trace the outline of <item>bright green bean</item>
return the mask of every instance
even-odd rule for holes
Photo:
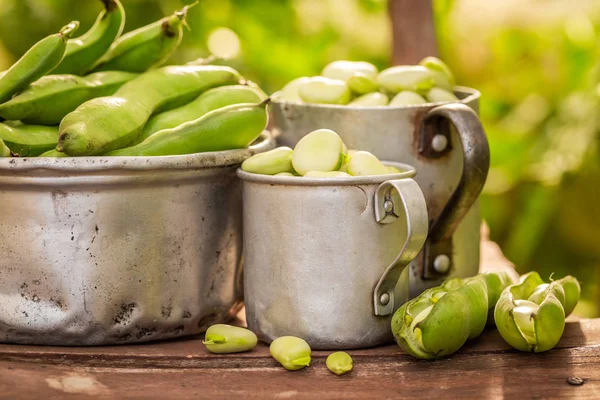
[[[454,102],[459,101],[458,97],[451,92],[441,88],[435,87],[426,92],[426,97],[428,101],[433,103],[440,102]]]
[[[433,76],[430,70],[422,66],[403,66],[397,66],[389,68],[378,74],[377,82],[381,88],[391,93],[398,93],[405,90],[416,92],[423,92],[432,88],[434,84]]]
[[[8,120],[19,120],[28,124],[51,125],[58,125],[64,116],[73,111],[84,102],[97,97],[112,95],[126,82],[136,77],[138,74],[116,71],[108,71],[96,73],[82,77],[71,75],[47,75],[28,86],[25,90],[8,101],[0,105],[0,116]]]
[[[375,80],[378,72],[377,68],[371,63],[359,61],[358,62],[341,60],[339,61],[335,61],[327,65],[321,72],[321,76],[333,79],[338,79],[347,82],[356,74],[360,74],[368,78],[373,81]]]
[[[67,74],[82,75],[90,70],[95,63],[107,52],[113,42],[119,37],[123,30],[125,22],[125,12],[119,0],[101,0],[104,6],[104,10],[100,13],[92,27],[84,34],[77,38],[71,39],[67,42],[65,54],[63,60],[53,72],[55,74]]]
[[[377,91],[378,90],[378,86],[376,82],[376,77],[372,77],[362,73],[356,73],[351,77],[347,80],[347,84],[350,90],[357,95],[361,95]]]
[[[86,102],[61,120],[58,150],[72,156],[97,155],[128,146],[136,140],[150,116],[155,113],[172,109],[187,103],[204,91],[213,87],[237,83],[241,78],[238,72],[228,67],[212,66],[169,66],[156,69],[143,74],[123,85],[113,96],[97,98]]]
[[[2,139],[0,139],[0,157],[9,157],[11,156],[11,152]]]
[[[303,85],[303,84],[311,79],[307,77],[302,77],[293,80],[286,84],[281,91],[277,93],[277,95],[274,94],[274,97],[290,102],[303,103],[303,101],[299,93],[299,87]]]
[[[174,128],[182,124],[198,118],[213,110],[230,105],[244,103],[260,103],[268,97],[258,88],[245,85],[230,85],[211,89],[203,93],[194,100],[180,107],[152,116],[144,126],[142,132],[135,143],[140,143],[155,133],[162,130]]]
[[[67,155],[63,153],[56,150],[57,149],[51,149],[53,150],[49,150],[39,155],[38,157],[48,157],[61,158],[68,157]]]
[[[360,107],[364,107],[383,106],[387,105],[389,101],[388,97],[384,94],[379,92],[371,92],[373,93],[368,93],[358,97],[349,103],[349,106]]]
[[[423,104],[427,103],[427,100],[419,94],[415,92],[411,91],[404,90],[395,95],[392,99],[389,104],[391,106],[400,106],[418,104]]]
[[[288,147],[281,147],[262,153],[256,154],[244,161],[241,166],[242,170],[253,173],[269,175],[276,175],[282,173],[289,173],[293,170],[292,159],[293,150]]]
[[[25,125],[17,121],[6,121],[0,124],[0,137],[11,151],[18,156],[27,157],[33,157],[43,153],[55,147],[58,139],[58,128],[54,126]]]
[[[351,98],[351,94],[350,90],[345,82],[341,80],[333,79],[319,76],[310,78],[300,83],[299,82],[298,91],[299,95],[302,100],[307,103],[328,104],[334,104],[343,105],[348,103]]]
[[[224,324],[217,324],[211,326],[207,329],[203,343],[210,352],[219,354],[245,352],[253,349],[257,344],[258,340],[256,335],[251,331],[247,329]]]
[[[311,361],[311,351],[310,347],[306,341],[300,338],[291,336],[285,336],[275,339],[270,346],[270,355],[276,360],[285,368],[289,370],[298,370],[309,366]]]
[[[114,42],[108,51],[99,61],[94,69],[95,71],[118,70],[132,72],[142,72],[161,65],[170,57],[180,44],[183,36],[183,26],[189,6],[185,6],[182,10],[176,12],[172,15],[123,35]]]
[[[134,146],[113,151],[105,154],[109,156],[154,156],[177,155],[245,148],[260,136],[267,124],[267,114],[266,109],[268,100],[258,104],[238,104],[225,107],[212,111],[197,119],[183,124],[175,128],[159,131],[142,142]]]
[[[342,351],[338,351],[333,353],[328,356],[326,360],[326,364],[329,370],[338,376],[347,373],[351,371],[353,367],[353,361],[351,357],[348,353]]]
[[[74,21],[60,29],[58,33],[48,36],[35,44],[14,64],[0,77],[0,103],[4,102],[36,80],[52,71],[62,60],[65,52],[67,40],[72,36],[79,26],[79,21]]]
[[[297,143],[292,155],[292,162],[294,170],[303,175],[310,171],[321,171],[323,172],[334,171],[340,168],[345,158],[343,150],[344,145],[341,138],[334,131],[327,129],[320,129],[310,133],[305,136]]]
[[[454,76],[451,70],[444,62],[439,59],[435,57],[426,57],[419,62],[419,64],[429,69],[433,73],[434,85],[440,87],[449,91],[452,91],[455,85],[455,81]]]
[[[382,164],[379,159],[370,152],[363,151],[359,151],[348,157],[346,164],[346,169],[349,174],[353,176],[358,176],[381,175],[388,174],[390,173],[387,167]]]

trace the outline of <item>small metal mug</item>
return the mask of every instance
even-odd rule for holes
[[[283,335],[302,336],[314,349],[345,349],[375,346],[389,342],[392,338],[390,323],[393,312],[407,300],[408,288],[397,284],[403,271],[420,251],[426,239],[428,224],[426,204],[422,191],[414,180],[415,168],[404,164],[388,163],[404,171],[398,174],[338,179],[332,178],[323,179],[258,175],[238,170],[238,175],[243,181],[243,215],[244,293],[248,327],[267,343]]]
[[[481,220],[478,197],[484,185],[489,167],[489,148],[485,133],[477,115],[479,92],[471,88],[457,87],[454,93],[462,100],[457,103],[378,107],[359,107],[289,103],[276,100],[272,103],[272,129],[279,145],[293,147],[306,134],[316,129],[327,128],[334,130],[340,135],[349,149],[368,150],[381,159],[403,162],[415,166],[418,173],[415,179],[423,191],[427,202],[430,219],[428,240],[421,253],[410,266],[410,296],[414,297],[427,288],[435,286],[448,277],[465,277],[475,275],[479,267],[479,249]]]

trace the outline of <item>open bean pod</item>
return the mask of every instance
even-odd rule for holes
[[[489,310],[494,308],[495,302],[504,288],[511,283],[509,275],[502,273],[484,273],[472,278],[464,279],[456,278],[447,281],[440,286],[427,290],[401,307],[395,314],[392,320],[392,330],[399,345],[408,353],[419,359],[433,359],[451,355],[460,349],[466,341],[478,337],[485,327],[488,319]]]
[[[549,283],[544,283],[537,272],[532,272],[522,276],[519,283],[508,287],[502,292],[495,309],[494,315],[496,324],[499,331],[508,344],[521,351],[542,352],[552,349],[558,342],[562,336],[565,325],[565,319],[574,308],[579,298],[580,290],[578,281],[571,276]]]

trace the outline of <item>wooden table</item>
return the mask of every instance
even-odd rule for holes
[[[314,351],[312,366],[294,373],[284,370],[269,355],[267,346],[261,344],[252,352],[232,355],[212,355],[205,350],[200,337],[159,343],[116,347],[72,348],[0,345],[0,398],[21,399],[121,398],[208,399],[316,399],[483,398],[537,399],[562,397],[600,399],[600,319],[568,322],[563,338],[554,350],[541,354],[521,353],[510,348],[494,329],[487,330],[480,338],[464,347],[460,352],[449,358],[437,361],[419,361],[405,354],[395,345],[365,350],[350,351],[355,365],[353,372],[338,378],[326,369],[325,360],[328,352]],[[582,378],[585,383],[574,387],[566,381],[570,377]]]

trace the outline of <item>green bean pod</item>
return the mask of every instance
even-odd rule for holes
[[[141,134],[135,143],[140,143],[155,133],[161,130],[174,128],[181,124],[197,119],[209,112],[225,106],[242,103],[259,103],[267,98],[266,94],[259,89],[245,85],[231,85],[211,89],[202,94],[190,102],[180,107],[152,116],[148,121],[144,127]]]
[[[9,157],[11,156],[11,152],[2,139],[0,139],[0,157]]]
[[[58,131],[57,127],[42,126],[36,125],[27,125],[17,121],[6,121],[0,124],[0,138],[12,152],[16,155],[24,157],[32,157],[37,156],[55,147],[58,139]]]
[[[14,64],[0,77],[0,103],[4,102],[36,80],[54,70],[63,58],[65,51],[67,41],[77,29],[79,26],[79,21],[73,21],[64,27],[57,33],[46,37],[35,44]]]
[[[100,60],[94,69],[95,71],[116,70],[135,72],[142,72],[161,65],[170,57],[180,44],[183,36],[183,27],[189,6],[185,6],[182,10],[160,20],[130,32],[122,36],[114,42],[108,51]]]
[[[145,124],[152,114],[175,108],[187,103],[204,91],[214,87],[238,83],[241,78],[238,72],[228,67],[214,66],[167,66],[150,71],[124,84],[113,96],[96,98],[84,103],[63,118],[59,130],[60,134],[57,150],[72,156],[97,155],[128,146],[133,143],[141,133]]]
[[[82,75],[90,70],[95,64],[109,49],[112,44],[121,34],[123,30],[125,22],[125,12],[122,5],[119,0],[101,0],[105,9],[101,11],[92,27],[84,34],[78,38],[70,39],[67,43],[65,54],[63,60],[53,72],[55,74],[65,74]]]
[[[238,104],[224,107],[210,112],[200,118],[183,124],[175,128],[160,131],[151,136],[141,143],[134,146],[110,152],[105,155],[110,156],[154,156],[177,155],[245,148],[258,138],[267,125],[267,116],[266,107],[268,100],[258,104]]]
[[[0,105],[0,116],[8,120],[19,120],[27,124],[58,125],[64,116],[74,110],[84,102],[97,97],[113,95],[122,84],[137,76],[137,74],[117,71],[108,71],[91,74],[83,77],[73,75],[47,75],[28,86],[25,90],[8,101]]]
[[[459,350],[467,340],[473,339],[479,336],[485,327],[488,317],[488,310],[492,308],[500,288],[509,283],[510,279],[508,274],[487,273],[472,278],[450,280],[442,285],[425,291],[419,296],[406,303],[397,310],[392,319],[392,331],[397,342],[406,352],[419,359],[434,359],[450,355]]]
[[[60,152],[55,149],[51,149],[39,155],[38,157],[47,157],[60,158],[69,157],[64,153]]]
[[[537,272],[532,272],[522,276],[519,283],[508,287],[503,291],[496,306],[494,314],[496,325],[502,337],[513,347],[521,351],[534,352],[543,352],[552,349],[558,342],[562,336],[564,330],[566,317],[576,304],[579,298],[579,284],[575,278],[569,276],[561,280],[552,282],[548,284],[544,283]]]

